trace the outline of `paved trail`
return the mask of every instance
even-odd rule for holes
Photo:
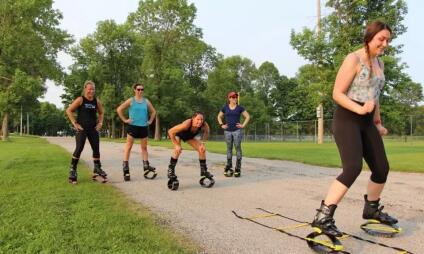
[[[284,161],[249,158],[243,158],[242,178],[227,178],[222,175],[226,155],[207,153],[209,170],[215,175],[216,185],[210,189],[202,188],[199,184],[199,170],[197,154],[191,151],[184,151],[176,167],[176,173],[180,181],[179,191],[170,191],[166,186],[167,182],[166,171],[170,156],[171,150],[159,147],[149,147],[150,163],[158,169],[158,176],[154,181],[143,179],[138,145],[134,145],[130,160],[131,174],[131,182],[124,182],[121,167],[124,143],[101,142],[102,164],[110,179],[110,183],[134,200],[149,208],[159,216],[169,222],[176,231],[190,235],[192,239],[202,247],[202,253],[216,254],[225,253],[271,254],[282,253],[311,253],[305,242],[278,232],[235,217],[232,210],[243,216],[252,216],[264,213],[255,208],[261,208],[303,221],[311,221],[330,184],[341,170]],[[369,236],[358,227],[363,221],[361,217],[363,205],[363,196],[370,172],[362,173],[339,206],[335,217],[338,227],[344,231],[369,239],[408,250],[414,253],[424,253],[424,174],[391,172],[382,200],[386,210],[398,218],[404,233],[395,238],[388,239]],[[397,251],[359,241],[354,239],[343,240],[346,251],[353,253],[398,253]],[[257,219],[268,225],[276,227],[289,226],[297,223],[276,217]],[[75,146],[73,138],[47,138],[49,142],[60,145],[72,153]],[[91,166],[91,151],[88,142],[81,158]],[[289,231],[300,236],[305,236],[310,230],[309,226]],[[64,178],[67,178],[66,166],[64,164]]]

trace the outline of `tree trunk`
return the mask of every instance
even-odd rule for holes
[[[4,112],[3,114],[4,118],[3,116],[2,127],[2,141],[7,141],[9,137],[8,126],[8,124],[9,112]]]
[[[116,130],[115,121],[112,117],[111,121],[112,119],[112,129],[111,127],[112,131],[111,129],[111,135],[113,139],[116,137],[115,130]]]
[[[155,127],[155,131],[154,140],[159,141],[161,140],[161,136],[160,121],[159,114],[156,114]]]
[[[121,138],[125,138],[125,125],[126,124],[122,123],[121,134]]]

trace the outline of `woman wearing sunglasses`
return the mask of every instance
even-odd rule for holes
[[[235,177],[241,177],[241,165],[242,155],[241,144],[243,137],[243,133],[242,129],[246,126],[250,119],[250,116],[246,110],[242,106],[238,105],[238,97],[239,97],[237,92],[232,91],[227,94],[227,104],[222,108],[217,117],[219,124],[224,131],[225,139],[227,146],[227,163],[225,167],[224,175],[230,178],[233,174],[232,165],[232,158],[233,144],[236,151],[237,158],[234,174]],[[240,122],[240,118],[243,114],[244,120],[242,124]],[[225,123],[223,121],[225,118]]]
[[[133,86],[135,96],[128,99],[117,108],[117,112],[121,120],[128,125],[127,130],[127,138],[124,150],[123,169],[124,181],[130,181],[129,162],[130,153],[135,139],[141,139],[141,154],[143,159],[144,177],[152,180],[156,175],[154,167],[150,166],[148,159],[147,143],[148,133],[148,126],[154,121],[156,114],[156,110],[148,99],[143,97],[144,88],[143,84],[138,84],[138,83]],[[129,118],[124,117],[124,110],[129,108]],[[148,174],[149,172],[153,172],[153,176],[149,177]]]

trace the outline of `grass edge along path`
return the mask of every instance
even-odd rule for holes
[[[276,160],[283,160],[299,162],[307,164],[314,165],[337,168],[341,167],[340,157],[335,142],[327,142],[321,145],[310,142],[242,142],[243,157],[260,158]],[[384,139],[386,151],[391,171],[413,172],[424,173],[424,141],[416,141],[404,142],[396,140]],[[206,146],[208,152],[226,154],[226,145],[224,141],[207,141]],[[154,146],[159,146],[169,148],[174,148],[170,140],[155,141],[149,138],[148,144]],[[106,139],[105,137],[104,141],[124,143],[126,139]],[[187,144],[183,143],[183,149],[192,149]],[[365,162],[363,162],[364,168],[368,168]],[[233,154],[235,157],[235,150]]]
[[[49,144],[43,139],[35,137],[12,137],[10,142],[0,142],[0,253],[196,253],[199,249],[187,237],[174,233],[167,227],[167,223],[156,217],[150,212],[139,204],[131,201],[109,184],[93,183],[91,179],[91,171],[84,163],[80,162],[78,170],[79,182],[75,187],[67,182],[68,167],[71,155],[58,146]]]

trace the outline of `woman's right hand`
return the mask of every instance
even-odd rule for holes
[[[222,129],[227,129],[228,127],[228,125],[226,124],[224,124],[222,125],[221,126]]]
[[[125,120],[124,123],[131,124],[132,123],[132,119],[130,118],[129,118]]]
[[[73,125],[74,129],[77,131],[82,131],[83,129],[81,125],[75,122]]]
[[[368,100],[370,101],[366,101],[362,107],[361,105],[360,112],[359,110],[358,114],[363,115],[368,114],[366,113],[371,113],[374,109],[375,105],[375,101],[373,100]]]

